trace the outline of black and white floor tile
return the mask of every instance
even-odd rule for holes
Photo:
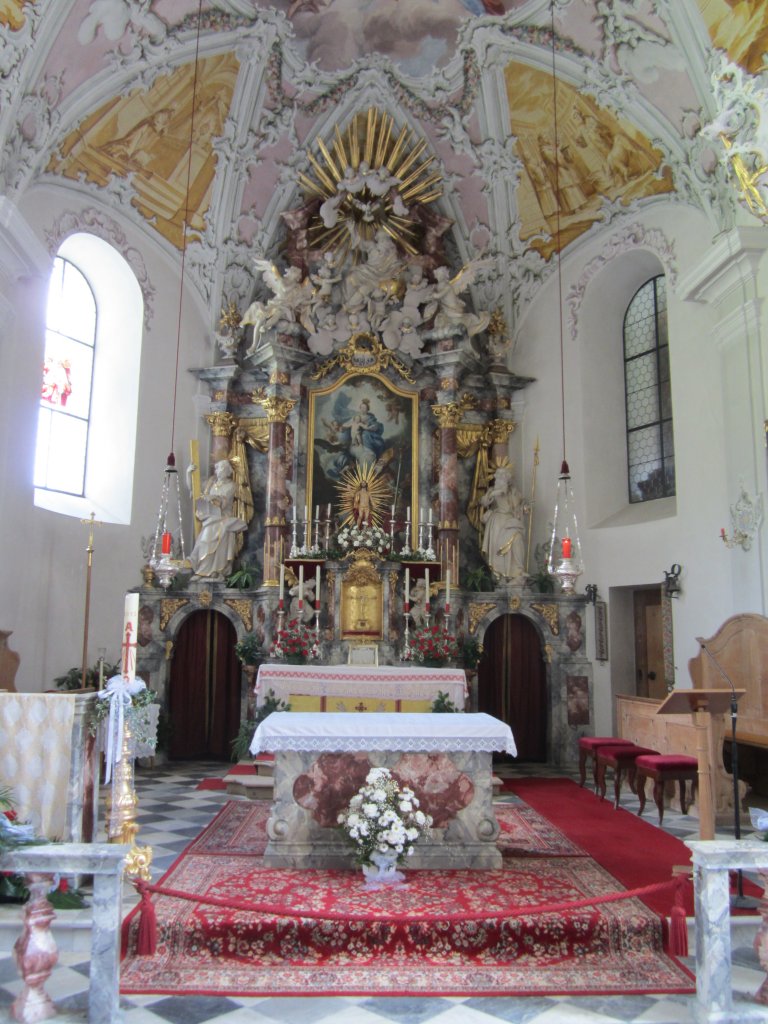
[[[494,997],[490,998],[394,997],[202,997],[147,995],[121,997],[124,1024],[365,1024],[694,1024],[694,997],[666,995],[571,997]],[[220,763],[177,763],[136,771],[136,788],[139,801],[139,844],[153,847],[152,879],[157,881],[186,846],[214,816],[226,800],[237,799],[223,791],[195,790],[199,780],[225,774],[227,766]],[[46,984],[63,1024],[86,1021],[89,965],[88,910],[59,912],[60,926],[55,933],[60,952],[59,963]],[[12,945],[20,931],[21,911],[19,907],[0,907],[0,1021],[10,1020],[10,1006],[22,987],[12,955]],[[732,976],[736,997],[748,1000],[765,978],[749,939],[741,942],[735,932]],[[682,839],[698,837],[696,820],[665,810],[664,829]],[[564,772],[539,765],[523,766],[511,765],[498,768],[498,775],[562,776]],[[622,805],[635,811],[638,799],[628,791],[622,795]],[[125,887],[125,911],[135,900],[132,887]],[[653,821],[652,807],[646,808],[646,820]],[[692,957],[685,962],[693,969]]]

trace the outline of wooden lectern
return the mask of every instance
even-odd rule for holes
[[[701,840],[714,839],[715,832],[714,823],[712,768],[713,761],[711,716],[730,711],[732,697],[738,701],[747,691],[741,689],[695,689],[673,690],[658,708],[656,714],[692,714],[696,733],[698,769],[699,832]]]

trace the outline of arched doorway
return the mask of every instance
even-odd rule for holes
[[[516,742],[519,762],[546,762],[548,717],[545,667],[538,633],[530,621],[522,615],[505,615],[495,620],[488,628],[483,639],[483,656],[478,667],[478,710],[488,713],[510,725]]]
[[[236,630],[227,617],[215,610],[195,611],[181,625],[176,636],[169,683],[168,709],[171,728],[169,742],[169,757],[173,760],[210,759],[230,760],[231,740],[238,734],[241,711],[241,666],[235,654]]]

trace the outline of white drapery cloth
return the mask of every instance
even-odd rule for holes
[[[384,713],[359,714],[327,712],[273,712],[257,728],[250,749],[251,753],[286,751],[351,752],[362,751],[470,751],[484,752],[503,751],[513,756],[517,753],[510,726],[485,713],[464,714]]]

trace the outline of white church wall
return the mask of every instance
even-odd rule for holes
[[[13,479],[29,481],[25,489],[13,488],[12,510],[3,505],[0,526],[5,534],[6,522],[22,519],[28,539],[14,558],[17,570],[7,577],[3,588],[4,628],[13,629],[11,645],[22,656],[16,686],[29,692],[51,688],[53,678],[82,663],[88,529],[79,519],[32,507],[32,458],[40,376],[45,286],[37,297],[41,307],[32,311],[41,338],[38,345],[23,350],[23,373],[30,382],[22,394],[4,379],[3,388],[9,387],[19,407],[14,423],[25,423],[26,445],[17,444],[12,453]],[[151,317],[144,333],[140,373],[134,488],[130,523],[125,526],[106,524],[95,529],[87,664],[96,664],[100,648],[106,648],[107,658],[118,659],[125,592],[141,584],[142,540],[154,534],[164,469],[171,444],[179,294],[179,267],[129,224],[121,221],[126,243],[140,253],[155,291]],[[206,326],[192,295],[184,294],[174,444],[183,488],[189,438],[199,431],[195,394],[198,382],[187,370],[211,360]],[[83,206],[81,198],[40,188],[27,196],[21,211],[40,241],[64,210],[77,211]],[[190,501],[184,489],[183,505],[187,520],[187,545],[192,541]],[[24,343],[16,333],[15,344]],[[109,215],[119,221],[115,210]]]

